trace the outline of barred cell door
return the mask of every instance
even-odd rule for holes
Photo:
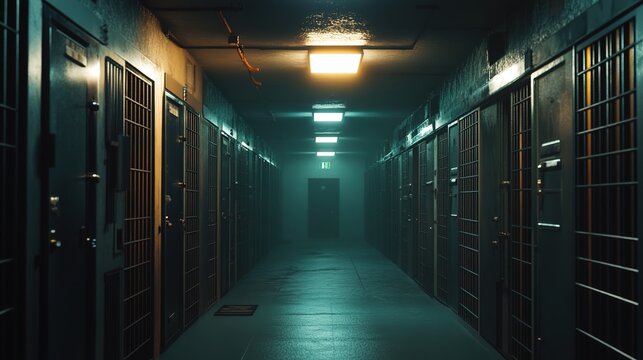
[[[459,273],[459,301],[458,314],[473,328],[479,331],[480,315],[480,227],[479,204],[479,156],[480,152],[479,139],[480,110],[477,109],[459,119],[458,136],[459,151],[458,162],[458,213]]]
[[[130,145],[129,160],[129,187],[125,197],[125,220],[123,244],[124,268],[123,273],[124,283],[123,315],[123,359],[148,358],[152,356],[153,340],[153,301],[154,227],[153,223],[154,185],[153,157],[154,141],[154,113],[153,109],[154,89],[152,81],[131,66],[125,68],[125,106],[123,126],[125,135],[129,138]]]
[[[575,229],[576,261],[576,335],[578,359],[640,359],[643,354],[642,328],[643,316],[640,306],[643,295],[643,280],[640,272],[643,255],[639,232],[642,223],[640,209],[642,194],[638,186],[643,166],[637,146],[642,143],[643,132],[638,122],[638,110],[643,102],[643,93],[637,87],[643,81],[641,40],[643,36],[643,9],[639,8],[637,17],[628,16],[625,20],[606,29],[576,48],[576,112],[575,123],[576,145],[576,210]]]
[[[21,249],[24,243],[24,236],[19,236],[20,232],[19,224],[23,219],[16,210],[19,209],[20,197],[19,191],[21,178],[18,160],[21,158],[18,133],[20,112],[27,109],[18,109],[19,98],[18,91],[21,74],[16,70],[23,61],[23,54],[19,51],[24,32],[20,30],[23,26],[20,20],[20,2],[16,0],[2,1],[4,11],[0,16],[0,38],[4,39],[4,48],[3,61],[0,67],[0,130],[0,180],[0,259],[0,358],[10,360],[24,357],[22,348],[24,339],[23,332],[16,330],[22,322],[24,311],[20,306],[24,285],[23,275],[25,268]]]
[[[449,252],[448,245],[449,203],[449,174],[448,151],[448,135],[447,131],[443,131],[437,135],[436,143],[437,151],[437,169],[436,178],[437,182],[436,193],[436,210],[437,226],[436,237],[437,241],[436,246],[436,295],[437,299],[446,304],[448,301],[449,287],[448,282],[449,278],[448,273],[448,258]]]
[[[573,154],[574,139],[572,131],[573,117],[572,53],[568,53],[532,74],[532,107],[534,130],[532,137],[535,147],[532,181],[536,188],[535,199],[532,203],[536,222],[535,244],[534,305],[535,354],[537,359],[548,359],[557,358],[574,359],[574,311],[574,276],[575,272],[573,232],[573,210],[574,167]],[[531,281],[528,279],[522,279],[518,281]]]
[[[170,93],[166,93],[165,100],[163,159],[164,164],[163,177],[163,245],[162,275],[163,281],[163,299],[162,303],[163,313],[163,331],[164,347],[168,346],[180,333],[183,328],[183,279],[184,259],[182,255],[184,250],[183,239],[185,210],[184,205],[184,197],[186,184],[184,177],[185,121],[185,115],[183,103]]]
[[[96,131],[94,127],[98,105],[96,101],[97,79],[90,70],[98,66],[97,45],[86,35],[52,13],[46,12],[45,21],[48,33],[43,72],[48,85],[42,91],[49,96],[43,98],[45,140],[42,154],[46,156],[47,169],[43,201],[46,211],[46,233],[43,240],[44,276],[41,280],[48,290],[41,297],[45,311],[43,321],[46,331],[44,352],[49,359],[83,359],[93,357],[93,333],[94,303],[93,294],[95,283],[95,234],[96,188],[101,178],[96,172]]]

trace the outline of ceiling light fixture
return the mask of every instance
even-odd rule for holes
[[[337,143],[338,137],[323,136],[319,136],[315,138],[315,142],[318,143]]]
[[[317,152],[317,156],[320,157],[333,157],[335,156],[335,152]]]
[[[341,122],[343,118],[344,114],[341,112],[314,112],[313,114],[313,118],[314,122]]]
[[[309,50],[309,54],[310,70],[312,74],[357,74],[363,55],[362,49],[358,48],[348,48],[314,48]]]

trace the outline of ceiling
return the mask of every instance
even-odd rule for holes
[[[311,154],[318,150],[374,155],[382,150],[385,141],[391,138],[394,127],[421,105],[463,61],[473,47],[502,23],[510,3],[521,3],[509,0],[380,0],[249,0],[236,2],[211,0],[145,0],[145,5],[151,9],[180,45],[187,48],[225,96],[256,132],[278,153],[287,154],[294,153]],[[307,48],[321,45],[358,45],[364,49],[359,74],[337,76],[313,75],[309,73]],[[322,127],[312,121],[312,105],[338,101],[346,105],[344,121],[338,125],[326,124]],[[228,45],[228,32],[216,11],[222,7],[230,27],[239,36],[249,62],[261,70],[253,76],[263,84],[257,89],[250,80],[247,70],[234,48]],[[314,144],[315,132],[339,132],[339,144],[321,146]]]

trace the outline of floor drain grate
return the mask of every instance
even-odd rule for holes
[[[224,305],[215,312],[214,316],[252,316],[257,309],[258,305]]]

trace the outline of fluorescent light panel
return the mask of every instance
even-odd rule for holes
[[[315,122],[341,122],[344,114],[341,112],[314,112],[313,114],[313,118]]]
[[[335,156],[335,152],[317,152],[317,156],[320,157],[331,157]]]
[[[357,74],[362,57],[362,53],[361,49],[321,49],[319,50],[310,50],[309,53],[310,69],[312,74]]]
[[[337,143],[338,137],[324,136],[319,136],[315,138],[315,142],[318,143]]]

